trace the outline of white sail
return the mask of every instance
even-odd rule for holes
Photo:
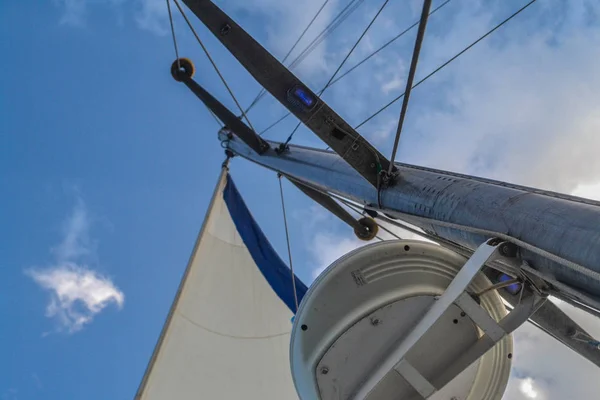
[[[219,181],[208,212],[166,323],[137,394],[137,400],[194,399],[242,399],[281,400],[297,398],[289,368],[289,348],[293,302],[291,274],[286,265],[279,259],[250,215],[229,176],[224,171]],[[307,290],[297,279],[300,295]]]

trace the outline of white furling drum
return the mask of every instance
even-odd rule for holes
[[[295,318],[290,347],[291,370],[297,392],[302,400],[335,400],[354,399],[357,392],[373,370],[411,330],[448,286],[466,261],[464,257],[438,245],[420,241],[403,240],[380,242],[357,249],[334,262],[318,277],[304,297]],[[406,353],[405,360],[435,387],[436,381],[453,362],[484,334],[460,308],[452,304],[426,334]],[[428,398],[435,400],[501,400],[510,375],[512,352],[512,337],[506,336],[483,356]],[[395,369],[391,369],[367,395],[368,400],[416,400],[426,398]],[[496,291],[491,290],[481,296],[480,305],[497,322],[506,315],[505,306]],[[491,282],[480,271],[469,285],[468,292],[478,293],[491,286]]]

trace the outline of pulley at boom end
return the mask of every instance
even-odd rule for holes
[[[194,76],[195,72],[195,67],[192,61],[187,58],[180,58],[175,60],[171,66],[171,74],[174,79],[179,82],[182,82],[185,78],[190,79]]]
[[[198,83],[192,79],[195,71],[195,67],[191,60],[184,58],[179,58],[172,63],[171,68],[171,74],[176,81],[184,83],[206,106],[224,125],[226,128],[237,136],[254,151],[258,154],[262,154],[269,149],[269,144],[263,139],[250,127],[246,124],[206,90]]]
[[[356,222],[363,228],[361,229],[354,228],[354,232],[357,238],[364,241],[370,241],[376,237],[379,230],[379,226],[375,220],[369,217],[363,217]]]

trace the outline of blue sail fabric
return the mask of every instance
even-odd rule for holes
[[[277,254],[252,216],[236,187],[230,175],[228,174],[225,188],[223,192],[223,197],[236,228],[254,261],[273,290],[292,312],[296,312],[293,288],[290,269]],[[307,286],[294,274],[297,298],[300,303],[307,290]]]

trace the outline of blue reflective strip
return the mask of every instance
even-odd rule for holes
[[[294,314],[296,310],[290,268],[284,263],[273,248],[264,234],[250,213],[230,176],[231,175],[227,175],[227,182],[224,190],[223,197],[236,228],[256,264],[271,287],[278,296],[288,307]],[[307,290],[306,285],[296,276],[294,276],[298,301],[300,302]]]

